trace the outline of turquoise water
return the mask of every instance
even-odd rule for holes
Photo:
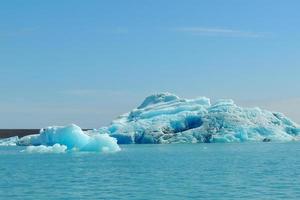
[[[21,147],[0,147],[0,199],[140,199],[252,199],[300,199],[300,143],[249,143],[245,144],[227,144],[149,145],[129,145],[121,146],[122,152],[110,154],[84,153],[48,154],[34,154],[20,153]]]

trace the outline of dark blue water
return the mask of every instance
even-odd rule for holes
[[[249,143],[245,144],[217,144],[173,145],[132,145],[122,146],[122,151],[114,154],[82,153],[50,154],[34,154],[20,153],[21,147],[0,147],[0,199],[109,199],[220,199],[300,199],[300,143]]]

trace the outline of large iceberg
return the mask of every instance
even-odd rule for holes
[[[64,150],[85,151],[110,152],[115,152],[121,150],[117,143],[117,140],[105,133],[100,135],[99,132],[92,131],[88,131],[84,132],[81,128],[73,124],[67,126],[61,127],[57,126],[45,128],[40,130],[40,134],[33,135],[29,135],[21,138],[17,141],[17,145],[22,146],[33,146],[28,148],[27,147],[27,152],[38,152],[36,151],[45,152],[49,152],[56,151],[60,152]],[[53,146],[55,149],[45,148],[48,146]]]
[[[231,142],[262,141],[266,142],[273,141],[291,141],[299,139],[300,131],[300,126],[282,114],[277,112],[272,112],[258,108],[243,108],[236,105],[233,100],[220,100],[212,104],[208,98],[204,97],[193,99],[185,99],[169,93],[163,93],[149,96],[145,99],[140,106],[128,113],[122,115],[112,122],[110,126],[99,129],[100,132],[107,133],[116,138],[120,144],[124,144],[139,143],[137,144],[148,143],[162,144],[169,143],[198,143]]]
[[[201,97],[193,99],[185,99],[169,93],[162,93],[149,96],[144,100],[140,106],[130,112],[120,116],[107,127],[103,127],[97,130],[87,131],[82,131],[81,128],[73,124],[65,127],[50,127],[40,130],[40,134],[26,136],[22,138],[13,137],[5,140],[0,140],[0,145],[12,145],[17,143],[17,145],[30,146],[24,151],[29,152],[56,152],[60,153],[67,150],[86,151],[114,152],[120,150],[119,144],[157,144],[180,143],[201,143],[234,142],[259,141],[267,142],[274,141],[294,141],[300,139],[300,126],[282,114],[277,112],[272,112],[258,108],[243,108],[236,105],[233,100],[219,100],[212,104],[209,99],[205,97]]]

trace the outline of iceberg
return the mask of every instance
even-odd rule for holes
[[[65,147],[65,150],[82,151],[110,152],[115,152],[121,150],[117,143],[117,140],[105,133],[99,135],[99,132],[89,131],[84,132],[81,128],[76,125],[72,124],[70,125],[61,127],[57,126],[50,127],[40,130],[40,134],[33,135],[29,135],[21,138],[17,141],[17,145],[22,146],[34,146],[27,148],[26,152],[48,152],[57,151],[61,152],[60,150]],[[49,146],[58,147],[54,149],[47,148]]]
[[[258,108],[243,108],[236,105],[233,100],[219,100],[212,104],[209,98],[203,97],[192,99],[185,99],[169,93],[153,94],[146,98],[141,105],[129,112],[120,116],[107,127],[100,128],[98,132],[103,132],[108,134],[117,139],[119,144],[133,144],[131,143],[141,144],[194,143],[238,142],[257,141],[267,142],[272,141],[288,141],[299,140],[300,130],[300,126],[282,114],[277,112],[272,112]]]
[[[1,139],[0,140],[0,146],[15,146],[18,140],[19,140],[18,136],[14,136],[12,137]]]
[[[25,152],[62,152],[71,150],[78,151],[115,152],[120,150],[119,144],[159,144],[182,143],[214,143],[237,142],[269,142],[296,141],[300,139],[300,126],[281,113],[264,110],[257,107],[253,108],[245,108],[237,106],[232,99],[221,99],[212,104],[209,98],[204,97],[200,97],[193,99],[185,99],[169,93],[161,93],[149,96],[136,108],[112,121],[110,125],[96,130],[84,131],[79,127],[73,124],[66,126],[54,126],[39,130],[41,134],[30,135],[20,138],[16,137],[0,140],[0,145],[11,145],[16,144],[22,146],[28,146]]]

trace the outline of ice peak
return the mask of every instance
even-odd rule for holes
[[[177,96],[173,94],[166,92],[164,93],[160,93],[151,95],[145,98],[145,99],[142,104],[137,108],[140,109],[141,109],[151,105],[164,102],[168,102],[176,100],[177,100],[181,99]]]

